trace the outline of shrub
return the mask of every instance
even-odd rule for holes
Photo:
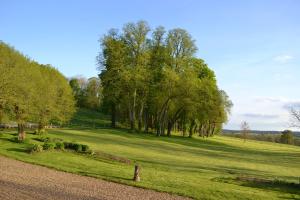
[[[62,143],[64,144],[64,148],[67,149],[76,150],[74,151],[81,152],[88,152],[89,148],[89,146],[87,145],[85,145],[77,143],[67,142]]]
[[[44,151],[43,150],[43,146],[42,146],[38,144],[35,144],[29,149],[30,153],[35,153]]]
[[[56,147],[55,143],[47,142],[46,141],[43,145],[43,149],[46,150],[52,150]]]
[[[74,143],[66,142],[64,142],[64,145],[65,149],[74,149]]]
[[[80,144],[75,144],[74,146],[74,150],[77,152],[81,152],[82,150],[82,145]]]
[[[61,150],[65,149],[64,148],[64,143],[60,142],[58,142],[57,141],[56,146],[55,148]]]
[[[87,145],[82,145],[82,151],[84,152],[88,152],[89,148],[89,146]]]

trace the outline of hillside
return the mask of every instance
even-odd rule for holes
[[[0,140],[0,154],[20,160],[82,175],[90,176],[121,183],[192,197],[196,199],[295,199],[300,198],[299,186],[300,168],[300,147],[265,142],[251,141],[244,142],[240,139],[221,136],[217,136],[207,139],[197,138],[183,138],[178,136],[168,137],[157,137],[151,134],[137,133],[129,133],[125,130],[105,128],[108,124],[107,118],[97,113],[81,110],[72,121],[73,127],[61,129],[49,130],[47,136],[53,138],[59,138],[65,141],[76,142],[89,145],[96,155],[88,155],[66,151],[53,150],[34,154],[27,153],[26,149],[32,145],[28,143],[41,143],[36,140],[39,136],[32,134],[28,134],[29,141],[19,144],[11,141],[16,132],[6,131],[1,131]],[[142,168],[141,177],[141,182],[137,183],[132,181],[134,163],[140,164]]]

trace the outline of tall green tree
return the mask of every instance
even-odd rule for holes
[[[56,70],[49,66],[42,66],[26,57],[8,45],[0,41],[0,71],[1,75],[0,82],[0,120],[6,119],[10,121],[15,121],[18,125],[19,140],[24,140],[26,135],[25,130],[26,123],[30,122],[39,123],[42,127],[52,120],[59,122],[66,122],[74,112],[74,101],[71,89],[68,84],[67,80]]]
[[[164,28],[160,26],[155,29],[149,34],[151,30],[146,22],[141,21],[136,23],[129,23],[125,25],[120,33],[111,30],[101,41],[102,52],[99,54],[101,70],[100,77],[103,88],[104,101],[103,105],[111,105],[112,125],[115,126],[115,115],[117,109],[121,123],[129,124],[130,130],[135,130],[137,123],[139,132],[144,128],[145,132],[152,131],[156,131],[157,136],[164,135],[166,130],[170,137],[172,130],[186,132],[188,128],[190,138],[198,131],[199,135],[208,137],[218,133],[222,129],[222,125],[227,121],[232,104],[226,93],[218,88],[216,78],[214,73],[203,60],[194,56],[197,50],[195,42],[191,36],[186,30],[178,28],[167,32]]]

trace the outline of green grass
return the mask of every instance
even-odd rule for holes
[[[99,151],[109,154],[127,158],[133,161],[130,165],[107,159],[96,158],[92,156],[65,151],[54,151],[30,154],[25,151],[31,144],[20,144],[9,141],[14,136],[8,132],[0,135],[0,154],[20,160],[74,173],[101,178],[107,180],[168,192],[200,199],[300,199],[299,185],[294,185],[289,183],[299,183],[300,171],[300,148],[295,146],[255,141],[244,142],[240,139],[221,136],[207,139],[195,138],[183,138],[178,136],[170,137],[157,137],[149,134],[139,133],[129,133],[125,130],[109,129],[61,129],[49,131],[48,136],[89,145],[95,151]],[[257,183],[234,180],[240,176],[246,176],[272,180],[281,180],[270,183]],[[136,183],[131,180],[133,176],[134,162],[139,163],[142,167],[141,182]],[[39,137],[28,133],[29,143],[40,143],[33,138]]]

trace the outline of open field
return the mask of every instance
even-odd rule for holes
[[[67,151],[63,152],[59,151],[44,152],[35,154],[27,154],[26,149],[31,145],[26,143],[20,144],[9,141],[14,135],[6,133],[2,134],[0,141],[0,154],[27,162],[34,163],[69,172],[142,187],[179,194],[199,199],[257,199],[300,198],[299,188],[290,187],[286,182],[298,182],[300,175],[300,147],[253,141],[249,141],[245,143],[238,139],[218,136],[210,139],[171,137],[173,138],[162,137],[158,138],[152,135],[128,133],[122,130],[102,129],[63,129],[59,130],[51,130],[48,135],[52,137],[58,137],[68,141],[77,141],[84,144],[88,144],[93,150],[123,157],[142,165],[142,180],[139,184],[131,181],[133,174],[133,164],[126,164],[104,158],[96,158],[92,156],[73,153]],[[254,183],[234,180],[238,176],[257,177],[268,179],[278,179],[285,182],[269,184]],[[39,142],[32,139],[39,136],[27,134],[33,144]]]

